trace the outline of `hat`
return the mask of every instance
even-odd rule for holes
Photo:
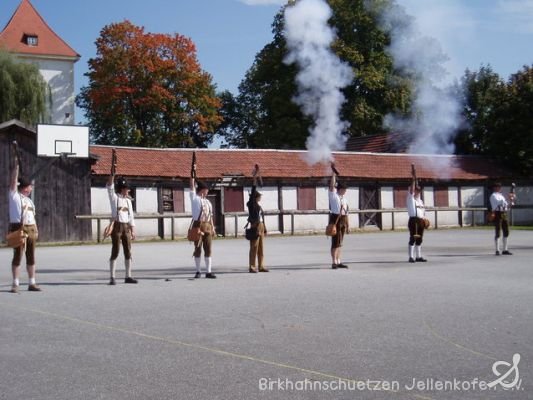
[[[337,182],[337,185],[336,186],[338,190],[341,189],[347,189],[347,185],[342,182]]]
[[[116,189],[120,191],[121,190],[125,188],[129,188],[130,187],[128,183],[125,178],[121,177],[117,179],[116,184]]]
[[[19,183],[19,188],[23,188],[32,185],[32,183],[28,178],[24,177],[20,177],[18,181]]]
[[[493,183],[492,187],[494,188],[497,187],[502,187],[502,186],[501,182],[497,182]]]
[[[197,183],[196,181],[197,186],[196,190],[198,191],[210,188],[203,182],[198,180]]]

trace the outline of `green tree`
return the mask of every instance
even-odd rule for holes
[[[494,101],[493,126],[488,139],[487,148],[487,153],[496,156],[509,166],[526,176],[530,176],[533,165],[533,121],[531,117],[533,108],[533,66],[524,66],[522,70],[512,75],[507,82],[505,93]]]
[[[126,21],[105,26],[96,42],[97,56],[89,61],[89,71],[85,74],[89,79],[89,85],[82,88],[76,100],[77,105],[85,111],[93,135],[92,140],[97,143],[137,146],[168,147],[205,147],[212,139],[213,133],[221,120],[218,110],[220,106],[210,75],[201,69],[196,57],[196,50],[193,41],[178,34],[173,35],[146,33],[143,28]]]
[[[49,122],[50,109],[51,105],[51,93],[49,87],[41,75],[37,66],[33,64],[17,61],[11,54],[0,50],[0,122],[17,119],[30,125],[35,125],[38,123]]]
[[[330,23],[337,31],[338,38],[332,46],[337,55],[351,66],[355,74],[354,82],[343,90],[346,100],[342,112],[342,119],[350,123],[349,135],[358,136],[383,132],[383,117],[392,111],[403,115],[408,111],[410,103],[410,84],[407,78],[394,69],[391,57],[386,53],[386,47],[390,42],[390,36],[380,28],[379,16],[383,9],[391,6],[393,0],[371,0],[372,7],[368,7],[369,0],[328,0],[333,12]],[[297,91],[295,80],[298,68],[294,65],[287,65],[282,62],[287,54],[286,42],[283,36],[284,16],[284,7],[275,17],[273,24],[273,40],[258,53],[252,66],[241,83],[236,100],[240,105],[239,112],[233,115],[231,128],[220,132],[230,144],[232,135],[249,138],[248,145],[254,147],[285,148],[304,148],[311,120],[303,116],[298,106],[291,101]],[[247,121],[243,128],[238,119]]]
[[[467,125],[457,133],[455,142],[457,154],[485,154],[488,152],[489,138],[495,127],[495,111],[500,101],[505,95],[507,89],[504,80],[488,66],[483,66],[477,71],[466,70],[460,84],[456,90],[458,97],[462,97],[462,101],[464,105],[463,116]]]
[[[257,54],[253,64],[239,86],[239,94],[232,99],[226,96],[223,106],[223,113],[225,117],[225,129],[219,132],[230,145],[237,147],[266,148],[304,148],[309,122],[301,112],[299,106],[291,101],[296,92],[295,76],[297,71],[295,66],[283,64],[283,60],[286,55],[285,40],[282,35],[283,9],[276,16],[273,23],[274,40],[268,44]]]

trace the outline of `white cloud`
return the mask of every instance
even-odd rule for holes
[[[498,13],[501,17],[502,21],[508,28],[521,33],[533,33],[533,0],[498,0],[498,7],[499,11]]]
[[[253,6],[260,5],[283,5],[287,3],[287,0],[238,0],[242,3]]]

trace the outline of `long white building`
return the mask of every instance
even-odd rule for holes
[[[467,156],[449,156],[339,152],[334,155],[342,180],[350,186],[347,195],[351,210],[351,227],[365,229],[389,229],[406,227],[408,218],[404,210],[412,163],[416,166],[420,181],[424,188],[424,200],[427,206],[437,208],[427,213],[434,226],[459,226],[485,223],[485,211],[444,211],[448,208],[463,207],[483,208],[487,206],[492,183],[497,180],[509,186],[512,180],[511,173],[485,157]],[[202,149],[196,150],[199,178],[211,185],[210,198],[214,206],[218,232],[228,236],[241,233],[246,221],[245,210],[251,183],[251,172],[256,162],[260,165],[263,177],[262,204],[265,211],[270,214],[265,221],[270,232],[321,232],[327,224],[329,167],[324,165],[309,166],[305,160],[306,151],[266,150],[220,150]],[[189,192],[189,175],[193,149],[157,149],[117,147],[118,160],[117,173],[126,177],[133,187],[135,210],[138,215],[190,213]],[[109,214],[109,203],[104,185],[110,170],[112,147],[92,145],[89,151],[97,160],[92,169],[91,207],[93,215]],[[155,219],[139,220],[137,231],[140,236],[169,238],[172,232],[177,236],[185,236],[190,219],[176,218],[172,227],[170,218],[166,218],[164,223]],[[533,205],[533,191],[530,183],[517,181],[519,205]],[[533,221],[532,209],[515,209],[515,223],[529,223]],[[98,232],[93,223],[93,236]]]

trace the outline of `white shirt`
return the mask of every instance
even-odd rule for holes
[[[35,214],[35,206],[33,202],[30,198],[23,195],[17,190],[9,192],[9,217],[10,223],[20,223],[22,210],[24,209],[23,218],[23,225],[36,225]]]
[[[502,193],[498,192],[493,192],[491,196],[490,197],[490,202],[492,211],[499,211],[504,212],[508,210],[509,204],[505,197]]]
[[[190,195],[192,215],[193,218],[196,222],[199,218],[203,222],[207,222],[211,221],[212,211],[212,206],[210,201],[197,195],[195,191],[190,191]],[[201,212],[201,217],[199,216]]]
[[[112,218],[120,223],[128,223],[131,227],[135,226],[134,216],[132,203],[130,198],[117,194],[114,189],[114,184],[106,185],[110,202],[111,208]]]
[[[330,190],[328,195],[329,199],[329,208],[331,213],[334,214],[347,215],[349,210],[348,203],[345,197],[338,195],[336,191],[332,191]]]
[[[425,216],[425,207],[423,202],[421,198],[416,196],[408,191],[406,203],[409,217],[413,217],[424,218]]]

